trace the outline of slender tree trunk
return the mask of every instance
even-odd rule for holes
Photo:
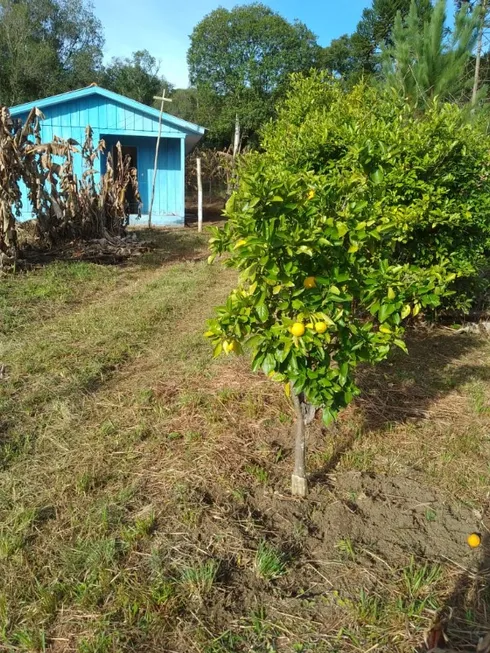
[[[480,78],[480,69],[482,48],[483,34],[485,26],[485,19],[487,8],[488,0],[482,0],[480,8],[482,13],[480,25],[478,34],[476,54],[475,69],[474,80],[472,94],[472,105],[476,104],[478,90]]]
[[[231,172],[228,173],[227,188],[227,197],[231,196],[233,188],[232,189],[233,184],[236,165],[236,160],[238,156],[240,149],[240,139],[241,135],[240,130],[240,123],[238,114],[236,114],[234,133],[231,168]]]
[[[297,496],[305,498],[308,490],[306,472],[306,441],[305,422],[301,399],[294,391],[291,384],[291,394],[295,411],[296,417],[294,428],[295,430],[295,446],[294,469],[291,479],[291,491],[293,496]]]
[[[240,123],[239,119],[238,114],[236,114],[235,125],[234,137],[233,150],[233,161],[235,162],[237,155],[238,157],[240,146]]]

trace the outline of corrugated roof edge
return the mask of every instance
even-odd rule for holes
[[[30,111],[34,107],[41,109],[66,101],[76,100],[87,96],[96,94],[106,98],[120,103],[135,110],[141,111],[152,117],[159,117],[159,110],[155,109],[144,104],[98,86],[91,85],[77,90],[67,92],[31,102],[24,103],[10,108],[11,115],[14,116]],[[203,135],[205,132],[205,128],[177,117],[170,114],[164,113],[163,117],[165,121],[192,133]]]

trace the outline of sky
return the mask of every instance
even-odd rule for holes
[[[188,86],[188,76],[186,56],[189,45],[189,37],[195,25],[206,15],[220,6],[230,9],[237,4],[251,4],[252,0],[140,0],[130,4],[119,0],[94,0],[94,10],[104,27],[106,41],[105,54],[107,60],[115,56],[127,57],[136,50],[147,49],[160,63],[160,72],[170,82],[180,88]],[[305,23],[318,37],[319,44],[326,47],[332,39],[346,33],[351,33],[355,28],[365,7],[371,6],[371,0],[263,0],[265,4],[291,21],[297,19]]]

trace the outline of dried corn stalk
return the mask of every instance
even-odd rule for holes
[[[132,187],[134,196],[140,204],[136,170],[130,166],[130,157],[123,157],[120,143],[116,147],[117,161],[115,166],[110,153],[107,157],[107,171],[96,184],[95,180],[97,159],[106,147],[102,140],[94,147],[92,128],[87,127],[81,153],[84,164],[84,172],[79,180],[74,172],[74,156],[78,151],[79,144],[71,139],[66,140],[55,137],[50,143],[42,143],[40,121],[44,116],[34,108],[23,125],[15,125],[6,107],[0,107],[0,252],[3,262],[12,263],[17,258],[16,215],[20,214],[22,203],[20,181],[24,182],[37,224],[39,235],[46,242],[52,244],[66,238],[95,238],[121,234],[128,221],[129,206],[126,200],[128,187]],[[53,156],[62,157],[62,163],[53,162]]]

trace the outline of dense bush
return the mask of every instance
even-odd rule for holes
[[[347,94],[335,81],[317,74],[307,79],[297,76],[276,121],[267,127],[262,139],[263,153],[248,155],[240,171],[240,186],[227,205],[228,222],[223,230],[216,230],[211,241],[214,254],[230,253],[225,263],[241,270],[240,286],[231,293],[225,306],[219,307],[207,335],[214,341],[215,353],[241,351],[241,343],[248,342],[253,352],[253,367],[284,383],[291,382],[296,394],[303,393],[309,402],[324,407],[324,420],[327,424],[357,393],[353,372],[359,361],[377,362],[385,358],[393,344],[403,348],[404,321],[422,310],[440,305],[443,300],[457,306],[467,306],[468,296],[455,291],[456,284],[476,279],[485,263],[489,242],[490,195],[489,191],[490,141],[477,127],[469,123],[457,106],[434,102],[420,115],[392,93],[360,84]]]

